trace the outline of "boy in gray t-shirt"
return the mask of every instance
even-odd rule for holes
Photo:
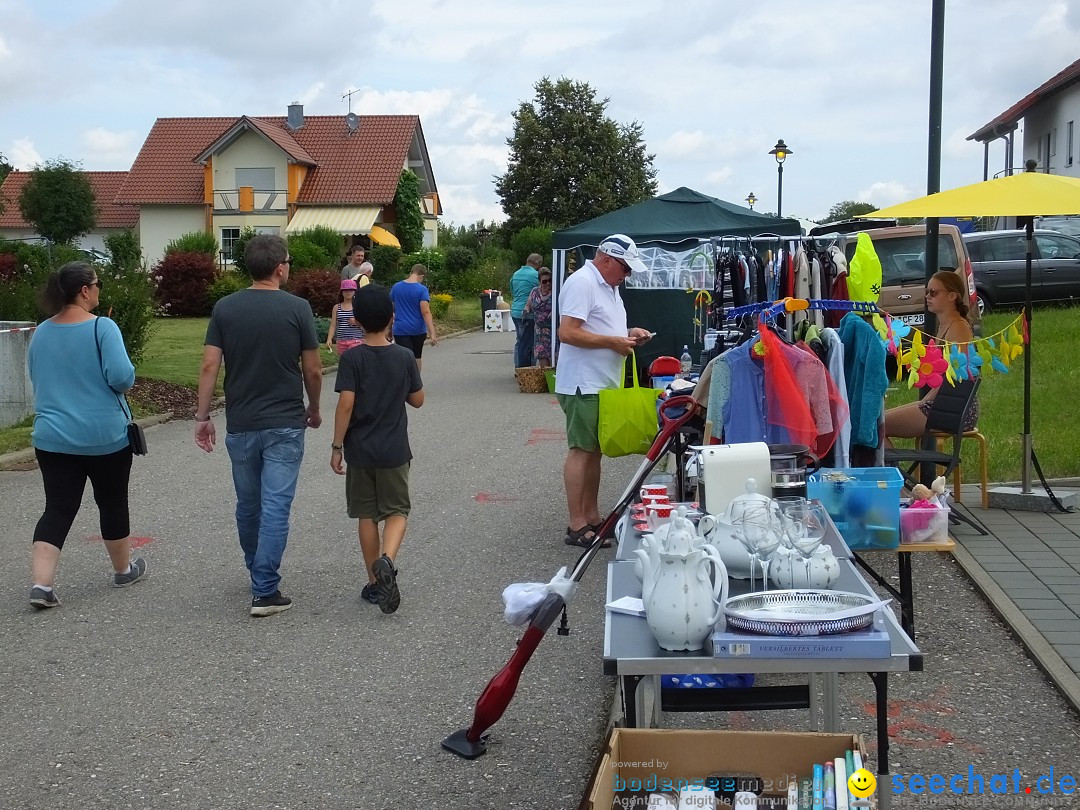
[[[345,351],[341,356],[335,389],[339,394],[332,445],[331,467],[337,474],[346,476],[346,496],[349,516],[358,520],[358,534],[368,579],[360,597],[379,606],[384,613],[394,613],[401,602],[394,563],[404,537],[411,505],[408,481],[411,452],[408,440],[406,404],[418,409],[423,405],[425,396],[413,352],[389,341],[394,315],[392,299],[385,287],[373,284],[359,290],[353,300],[354,317],[364,329],[366,341]],[[379,533],[379,522],[384,522],[381,539]]]

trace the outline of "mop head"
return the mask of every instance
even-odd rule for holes
[[[515,626],[525,626],[530,622],[536,610],[549,593],[558,593],[569,605],[578,584],[568,577],[566,568],[564,565],[549,583],[515,583],[507,586],[501,594],[505,605],[504,616],[507,622]]]

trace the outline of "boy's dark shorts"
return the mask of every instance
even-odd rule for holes
[[[346,473],[346,497],[349,517],[355,519],[370,519],[380,522],[391,516],[399,516],[408,517],[411,507],[409,488],[409,469],[411,465],[407,464],[392,468],[383,468],[348,466]]]
[[[599,394],[583,394],[579,392],[573,395],[557,394],[557,399],[566,417],[566,426],[568,448],[594,452],[599,450],[598,428],[599,414]]]

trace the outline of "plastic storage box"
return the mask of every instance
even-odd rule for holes
[[[936,509],[924,508],[905,508],[900,510],[901,544],[936,543],[946,542],[949,538],[948,534],[949,522],[949,507],[941,507]]]
[[[903,480],[899,470],[893,467],[821,469],[808,477],[807,488],[808,499],[819,499],[832,518],[850,549],[897,548],[900,541],[900,494]]]

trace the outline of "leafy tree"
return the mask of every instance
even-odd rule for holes
[[[0,185],[2,185],[7,176],[14,168],[7,160],[3,153],[0,153]],[[4,195],[0,194],[0,213],[3,213],[5,209]]]
[[[111,232],[104,239],[106,249],[110,255],[113,268],[119,272],[130,272],[139,268],[141,261],[141,249],[138,239],[133,231],[129,230]]]
[[[510,151],[508,170],[494,182],[508,220],[505,228],[512,233],[528,226],[568,226],[656,196],[657,186],[653,155],[646,152],[641,123],[620,124],[605,115],[609,99],[596,100],[595,91],[589,84],[561,78],[555,82],[546,77],[535,84],[536,100],[521,103],[514,115],[514,133],[507,141]]]
[[[833,222],[850,219],[860,215],[871,213],[879,209],[877,207],[869,203],[846,200],[833,205],[829,210],[823,222]]]
[[[420,206],[419,179],[415,173],[410,170],[404,170],[401,174],[395,195],[394,204],[397,217],[396,234],[401,244],[402,253],[408,254],[420,250],[423,244],[424,219]]]
[[[32,225],[39,234],[53,242],[61,244],[70,244],[78,237],[92,230],[96,222],[96,211],[94,194],[88,180],[75,164],[60,158],[35,166],[19,197],[19,208],[25,220]]]

